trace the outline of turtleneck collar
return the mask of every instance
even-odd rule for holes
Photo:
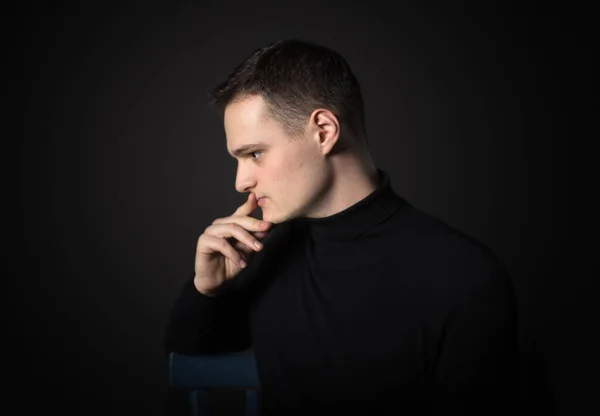
[[[324,218],[302,218],[297,220],[299,225],[311,234],[314,240],[350,240],[357,237],[387,219],[407,202],[395,193],[391,185],[390,177],[386,171],[377,168],[379,183],[375,190],[361,200],[340,212]]]

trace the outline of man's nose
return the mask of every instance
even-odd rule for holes
[[[255,187],[255,182],[254,177],[250,169],[245,169],[240,166],[238,166],[236,177],[236,181],[235,185],[237,192],[244,193],[248,192]]]

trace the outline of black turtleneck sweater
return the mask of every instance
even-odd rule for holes
[[[379,415],[501,415],[510,410],[517,393],[517,303],[509,278],[499,259],[483,244],[414,207],[394,192],[387,173],[379,170],[381,182],[373,193],[342,212],[322,219],[296,219],[275,226],[264,240],[264,249],[254,255],[249,265],[220,297],[205,297],[194,289],[193,276],[186,282],[174,306],[166,332],[166,351],[192,354],[207,354],[254,349],[261,384],[264,415],[319,415],[348,414]]]

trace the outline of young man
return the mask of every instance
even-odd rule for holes
[[[443,414],[478,415],[507,414],[515,400],[517,381],[517,308],[513,288],[501,263],[487,247],[414,207],[393,191],[389,175],[376,167],[368,152],[360,86],[345,60],[333,50],[307,42],[286,39],[255,51],[214,92],[214,102],[223,109],[228,152],[239,161],[235,188],[249,197],[232,215],[215,220],[198,239],[194,276],[188,280],[175,304],[166,331],[166,349],[170,352],[205,354],[254,349],[261,383],[264,415],[321,415],[342,414],[389,415]],[[262,220],[250,216],[258,206],[262,212]]]

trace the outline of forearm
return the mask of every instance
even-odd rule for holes
[[[189,354],[205,354],[236,351],[247,349],[251,345],[248,323],[248,302],[240,292],[231,291],[222,293],[217,296],[206,296],[196,289],[192,277],[185,282],[179,295],[174,304],[165,329],[164,340],[164,348],[167,353],[174,352]]]

